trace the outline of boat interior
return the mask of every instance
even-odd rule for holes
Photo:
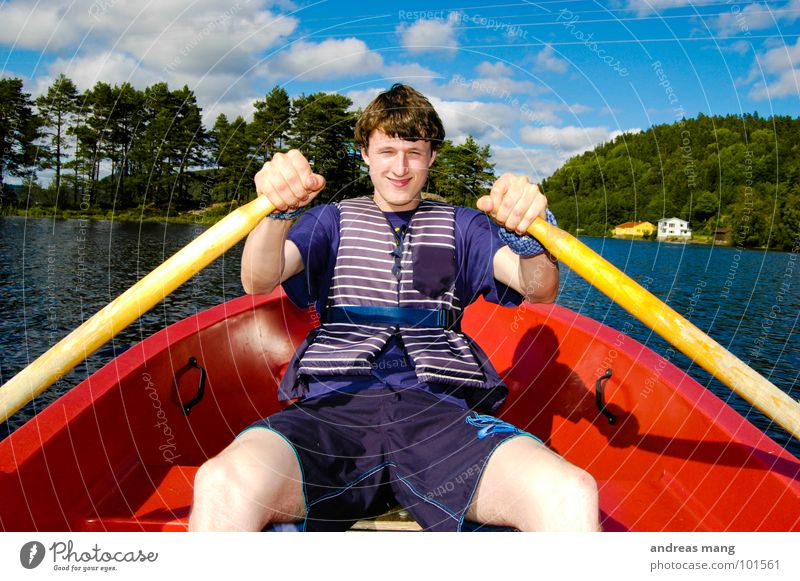
[[[800,529],[800,463],[715,396],[669,362],[627,336],[557,305],[522,306],[511,310],[480,301],[468,309],[462,326],[485,350],[511,390],[500,417],[532,433],[565,458],[589,471],[599,483],[603,529],[609,531],[743,531]],[[181,531],[187,528],[194,478],[199,466],[226,446],[245,426],[281,408],[276,386],[295,348],[316,323],[315,313],[296,308],[278,291],[269,297],[241,297],[173,325],[125,352],[0,443],[0,491],[5,504],[12,497],[15,505],[0,512],[0,530],[145,531]],[[398,510],[377,520],[359,521],[354,530],[414,530],[419,527]]]

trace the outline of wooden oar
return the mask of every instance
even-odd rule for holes
[[[0,421],[4,421],[54,382],[154,306],[175,289],[218,257],[248,234],[264,216],[273,211],[274,207],[266,197],[261,196],[232,212],[175,254],[59,342],[0,388]]]
[[[6,419],[119,332],[154,306],[166,296],[240,240],[267,214],[275,209],[266,198],[260,197],[234,211],[145,277],[91,318],[0,388],[0,422]],[[800,439],[800,405],[622,272],[570,235],[538,218],[528,230],[556,257],[772,419],[796,437]]]
[[[800,440],[800,404],[791,398],[683,317],[614,266],[571,235],[549,224],[541,218],[537,218],[527,231],[558,259],[686,355],[793,435]]]

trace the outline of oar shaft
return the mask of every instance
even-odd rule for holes
[[[152,308],[183,283],[217,258],[248,234],[264,216],[275,209],[265,196],[257,199],[233,211],[130,288],[68,335],[0,388],[0,421],[4,421],[122,330]]]
[[[695,362],[768,416],[794,436],[800,439],[800,405],[787,395],[691,323],[629,277],[571,235],[538,218],[527,231],[535,237],[558,259],[677,348]]]

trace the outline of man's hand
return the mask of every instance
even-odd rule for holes
[[[325,186],[325,181],[324,177],[313,172],[307,159],[297,150],[291,150],[286,153],[276,153],[270,161],[265,164],[255,177],[256,194],[266,196],[278,211],[293,210],[306,205],[311,202]]]
[[[492,187],[489,195],[480,197],[477,202],[478,209],[489,214],[502,226],[521,235],[526,233],[528,228],[537,217],[545,218],[545,211],[547,207],[547,199],[540,191],[537,185],[531,183],[527,177],[510,173],[506,173],[497,180]]]

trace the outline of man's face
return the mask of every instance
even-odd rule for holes
[[[426,181],[429,168],[435,158],[430,142],[422,140],[411,141],[390,137],[379,130],[374,130],[369,137],[368,149],[361,148],[362,157],[369,167],[369,174],[374,187],[374,200],[381,210],[394,212],[415,209],[421,200],[420,193]]]

